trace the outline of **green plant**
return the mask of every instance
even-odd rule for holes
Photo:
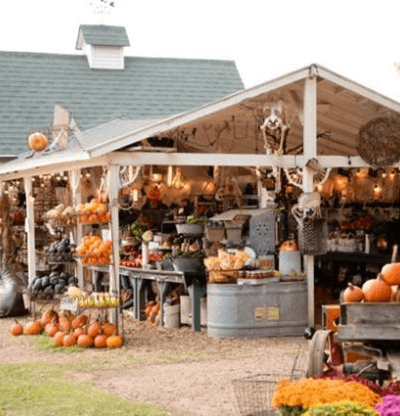
[[[191,218],[186,221],[186,222],[192,224],[205,224],[207,223],[207,219],[197,218]]]
[[[147,225],[143,223],[137,222],[133,222],[130,227],[135,239],[140,242],[142,241],[142,237],[144,233],[147,229]]]
[[[303,416],[375,416],[380,415],[374,409],[370,407],[363,404],[356,403],[352,401],[347,400],[345,401],[341,401],[329,404],[319,404],[311,407],[308,411],[303,414]]]

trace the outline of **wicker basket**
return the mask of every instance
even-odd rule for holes
[[[384,117],[380,117],[369,121],[368,123],[360,128],[358,135],[358,139],[357,150],[362,159],[372,166],[381,167],[389,166],[397,163],[400,159],[400,125],[397,121]]]
[[[239,276],[239,270],[224,270],[221,269],[217,270],[211,270],[207,271],[208,278],[208,282],[211,283],[236,283]]]

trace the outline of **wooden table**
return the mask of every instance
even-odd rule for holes
[[[163,325],[163,308],[164,300],[168,283],[175,283],[184,284],[191,298],[192,310],[192,327],[194,331],[200,331],[200,298],[206,294],[206,277],[205,273],[199,272],[186,272],[165,270],[134,268],[120,266],[120,276],[126,276],[130,281],[132,286],[134,299],[133,311],[135,319],[142,320],[141,312],[144,308],[144,299],[142,291],[145,280],[155,281],[158,287],[160,298],[160,325]],[[93,280],[96,280],[96,274],[100,272],[109,273],[108,267],[99,267],[93,266],[91,269],[93,273]]]

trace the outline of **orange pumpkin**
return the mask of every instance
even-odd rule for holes
[[[103,334],[107,336],[108,337],[112,335],[116,332],[116,327],[114,324],[107,322],[102,325],[102,330]]]
[[[101,326],[99,322],[98,321],[94,321],[89,327],[87,332],[89,336],[93,337],[94,338],[99,334],[101,330]]]
[[[51,323],[47,324],[45,328],[45,332],[46,332],[48,336],[53,337],[55,336],[58,331],[59,333],[59,325],[54,321]]]
[[[75,335],[71,333],[64,336],[63,340],[63,344],[65,347],[69,347],[77,344],[77,339]]]
[[[16,319],[15,322],[11,327],[10,330],[10,334],[16,336],[22,335],[24,331],[23,332],[23,327]]]
[[[58,319],[58,313],[54,310],[53,306],[52,308],[47,310],[42,314],[41,323],[44,328],[47,324],[53,323],[52,322],[56,319]]]
[[[381,271],[381,274],[384,281],[389,285],[400,285],[400,263],[389,263],[385,265],[384,265]]]
[[[92,337],[86,334],[83,334],[79,336],[77,341],[77,345],[82,346],[88,347],[92,347],[94,345],[94,341]]]
[[[298,249],[297,243],[293,240],[287,240],[283,242],[280,247],[280,251],[297,251]]]
[[[28,323],[25,327],[24,331],[26,335],[39,335],[42,331],[42,326],[40,322],[41,321],[35,321]]]
[[[53,339],[54,339],[54,345],[57,346],[63,346],[64,334],[62,331],[60,331],[56,333]]]
[[[108,336],[106,343],[107,343],[107,347],[111,349],[115,348],[119,348],[123,345],[123,341],[121,337],[115,334],[109,337]]]
[[[353,283],[348,283],[348,287],[345,290],[343,294],[343,298],[344,302],[361,302],[365,297],[363,292],[361,288],[352,284]]]
[[[87,316],[83,314],[80,315],[74,319],[73,320],[71,324],[72,328],[75,329],[84,325],[87,324],[88,320],[88,316]]]
[[[96,336],[94,340],[94,346],[97,348],[106,348],[107,346],[107,336],[103,334],[100,334]]]
[[[390,286],[382,280],[381,274],[378,274],[377,278],[368,280],[362,285],[362,290],[364,294],[366,302],[390,302],[392,295],[392,290]]]
[[[48,145],[48,138],[43,134],[39,132],[38,132],[31,134],[28,138],[28,142],[30,149],[36,152],[40,152],[46,149]]]

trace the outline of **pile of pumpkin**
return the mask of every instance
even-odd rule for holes
[[[350,283],[343,293],[343,302],[400,302],[400,264],[395,261],[397,254],[397,246],[395,246],[392,258],[392,262],[383,266],[380,272],[375,279],[369,279],[363,284],[361,288]]]
[[[105,319],[101,321],[97,319],[90,324],[90,319],[87,315],[83,314],[76,316],[72,313],[62,311],[58,313],[52,308],[44,311],[40,319],[35,319],[29,323],[24,327],[16,320],[10,329],[10,334],[15,336],[24,335],[38,335],[45,333],[54,340],[54,346],[59,347],[70,347],[76,345],[84,347],[107,348],[120,348],[123,344],[123,339],[118,335],[117,327]]]

